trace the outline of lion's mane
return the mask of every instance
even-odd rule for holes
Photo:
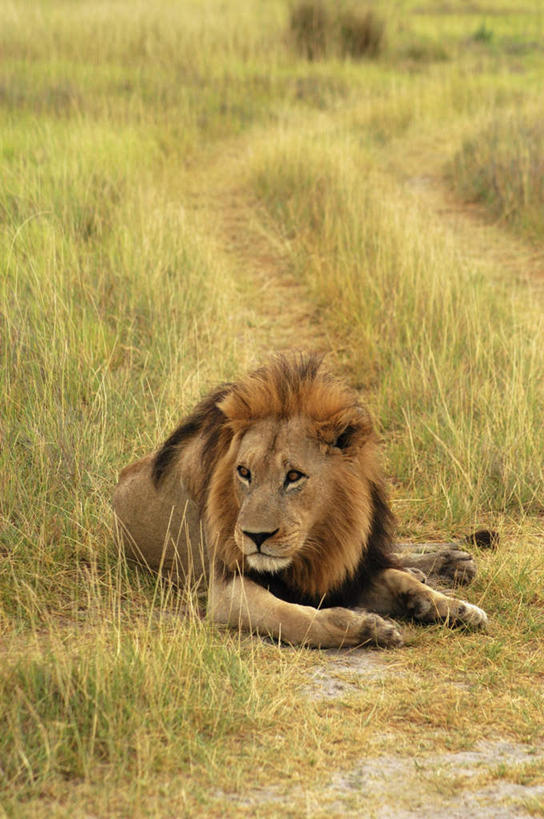
[[[391,553],[393,517],[386,499],[381,471],[378,464],[376,438],[369,415],[361,405],[355,392],[324,369],[320,358],[313,356],[277,357],[236,383],[224,384],[201,401],[192,413],[166,441],[155,456],[152,474],[156,487],[181,457],[187,444],[198,441],[198,468],[182,475],[205,520],[208,543],[217,569],[225,574],[242,571],[258,583],[267,586],[277,596],[288,601],[320,606],[355,605],[361,592],[380,570],[396,565]],[[328,502],[306,539],[304,546],[286,569],[274,575],[247,569],[234,539],[234,529],[239,510],[233,483],[237,451],[242,436],[260,419],[275,418],[279,423],[301,416],[308,420],[312,435],[323,452],[341,451],[342,457],[331,457],[332,487]]]

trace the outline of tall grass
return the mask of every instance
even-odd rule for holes
[[[2,347],[4,388],[2,392],[5,472],[2,511],[7,523],[3,533],[11,551],[21,546],[19,568],[26,563],[34,577],[39,544],[47,545],[50,560],[68,545],[71,554],[104,515],[100,487],[111,485],[121,452],[129,455],[154,441],[158,425],[168,421],[165,399],[180,412],[199,392],[202,351],[213,345],[219,369],[232,353],[217,326],[217,317],[223,314],[230,284],[221,271],[212,269],[206,254],[197,247],[180,206],[168,205],[169,189],[160,185],[160,165],[153,179],[154,147],[130,129],[116,132],[95,123],[67,125],[52,121],[30,128],[28,122],[3,128],[2,139],[2,203],[5,213],[0,242],[4,275],[1,285],[4,343]],[[22,602],[20,583],[6,585],[5,594]]]
[[[526,295],[489,280],[462,262],[451,240],[418,209],[416,199],[375,171],[355,141],[320,140],[287,134],[254,155],[253,185],[288,239],[295,271],[305,280],[334,328],[343,334],[356,381],[371,390],[376,413],[386,435],[390,471],[401,484],[403,494],[415,501],[414,524],[420,516],[451,526],[465,525],[495,510],[541,512],[544,486],[542,424],[542,367],[543,327],[541,315]]]
[[[119,782],[171,767],[209,766],[206,737],[214,734],[213,754],[219,758],[222,727],[252,720],[250,704],[254,675],[236,645],[229,649],[200,621],[192,599],[185,605],[174,593],[153,594],[154,584],[124,571],[113,551],[110,498],[119,467],[153,447],[210,383],[223,378],[233,366],[233,338],[222,331],[225,314],[234,328],[237,312],[232,281],[187,222],[177,185],[150,135],[85,119],[71,122],[26,117],[4,124],[0,140],[1,205],[0,262],[3,273],[0,284],[2,390],[0,397],[2,449],[0,620],[5,637],[0,678],[0,785],[5,805],[47,794],[57,799],[61,782],[96,782],[104,775]]]
[[[3,805],[14,811],[21,800],[36,805],[61,799],[65,786],[92,788],[104,778],[121,788],[137,813],[137,793],[155,772],[201,770],[204,780],[220,767],[230,746],[227,737],[260,718],[265,727],[267,706],[259,693],[251,651],[226,642],[201,622],[197,603],[126,570],[113,548],[110,496],[119,468],[155,446],[208,386],[233,371],[239,305],[231,274],[219,265],[184,209],[184,152],[204,126],[199,116],[232,122],[212,93],[193,105],[197,92],[175,94],[175,70],[160,61],[180,48],[189,66],[195,46],[177,14],[176,23],[139,7],[96,5],[40,7],[29,4],[27,8],[4,7],[0,148],[0,264],[1,366],[0,417],[2,448],[0,621],[5,637],[0,678],[0,785]],[[111,815],[115,803],[105,796],[100,809]],[[222,43],[230,60],[232,44],[226,31]],[[175,118],[171,128],[165,125],[165,113]],[[196,776],[187,799],[200,787]]]
[[[166,0],[152,7],[146,2],[36,3],[26,0],[21,3],[5,3],[0,10],[0,47],[3,57],[0,69],[0,103],[5,111],[38,113],[63,118],[87,116],[122,127],[132,122],[157,140],[162,150],[182,158],[197,149],[200,141],[238,133],[258,117],[270,117],[274,104],[286,98],[286,82],[277,69],[284,48],[282,44],[283,6],[277,2],[224,14],[219,13],[217,0],[185,3],[182,8]]]

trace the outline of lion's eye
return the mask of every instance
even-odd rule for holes
[[[303,473],[297,470],[291,470],[287,473],[285,481],[286,485],[295,483],[301,479],[301,478],[305,477]]]
[[[251,479],[251,475],[250,470],[245,467],[241,465],[240,465],[238,466],[237,467],[237,471],[240,477],[244,480],[249,482]]]

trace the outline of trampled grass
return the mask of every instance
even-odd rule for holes
[[[7,815],[189,815],[251,813],[255,805],[242,801],[250,783],[257,788],[261,815],[274,815],[283,793],[302,816],[308,805],[328,803],[320,790],[335,769],[351,765],[363,755],[470,747],[483,733],[537,744],[541,739],[542,628],[542,356],[541,301],[536,291],[469,266],[438,221],[429,218],[392,173],[393,159],[412,147],[415,134],[449,128],[448,161],[482,123],[520,101],[533,104],[542,59],[534,43],[542,19],[531,11],[484,17],[493,38],[473,39],[482,18],[472,13],[430,14],[410,3],[387,19],[387,48],[370,64],[332,58],[314,64],[292,53],[287,4],[195,3],[45,2],[2,5],[0,86],[1,535],[0,802]],[[118,469],[156,445],[207,387],[242,370],[248,357],[243,341],[248,309],[258,312],[260,293],[217,246],[221,238],[203,199],[195,200],[193,170],[212,153],[228,175],[228,155],[241,131],[240,151],[248,148],[247,177],[235,183],[258,192],[293,271],[306,285],[344,357],[352,382],[364,388],[382,432],[402,531],[443,534],[487,520],[503,530],[500,552],[480,557],[481,574],[468,596],[491,612],[487,635],[407,627],[411,646],[384,659],[395,675],[360,681],[349,696],[326,703],[307,698],[307,673],[330,662],[321,652],[296,651],[213,629],[202,618],[201,602],[126,566],[113,549],[110,498]]]

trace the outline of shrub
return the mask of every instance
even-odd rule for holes
[[[303,0],[292,8],[290,19],[290,28],[297,50],[305,57],[310,60],[318,59],[326,55],[331,23],[329,11],[320,0]]]
[[[385,23],[373,10],[352,5],[327,3],[322,0],[300,0],[291,8],[290,23],[290,32],[296,48],[301,55],[310,60],[316,60],[324,57],[331,52],[346,57],[360,58],[365,57],[376,57],[382,50],[384,41]]]
[[[492,29],[488,28],[484,20],[480,25],[475,31],[472,36],[472,38],[475,42],[490,43],[493,39],[494,33]]]
[[[339,28],[340,46],[342,54],[356,58],[363,57],[375,57],[381,52],[384,40],[385,22],[371,10],[365,10],[354,8],[341,13],[339,20]]]

